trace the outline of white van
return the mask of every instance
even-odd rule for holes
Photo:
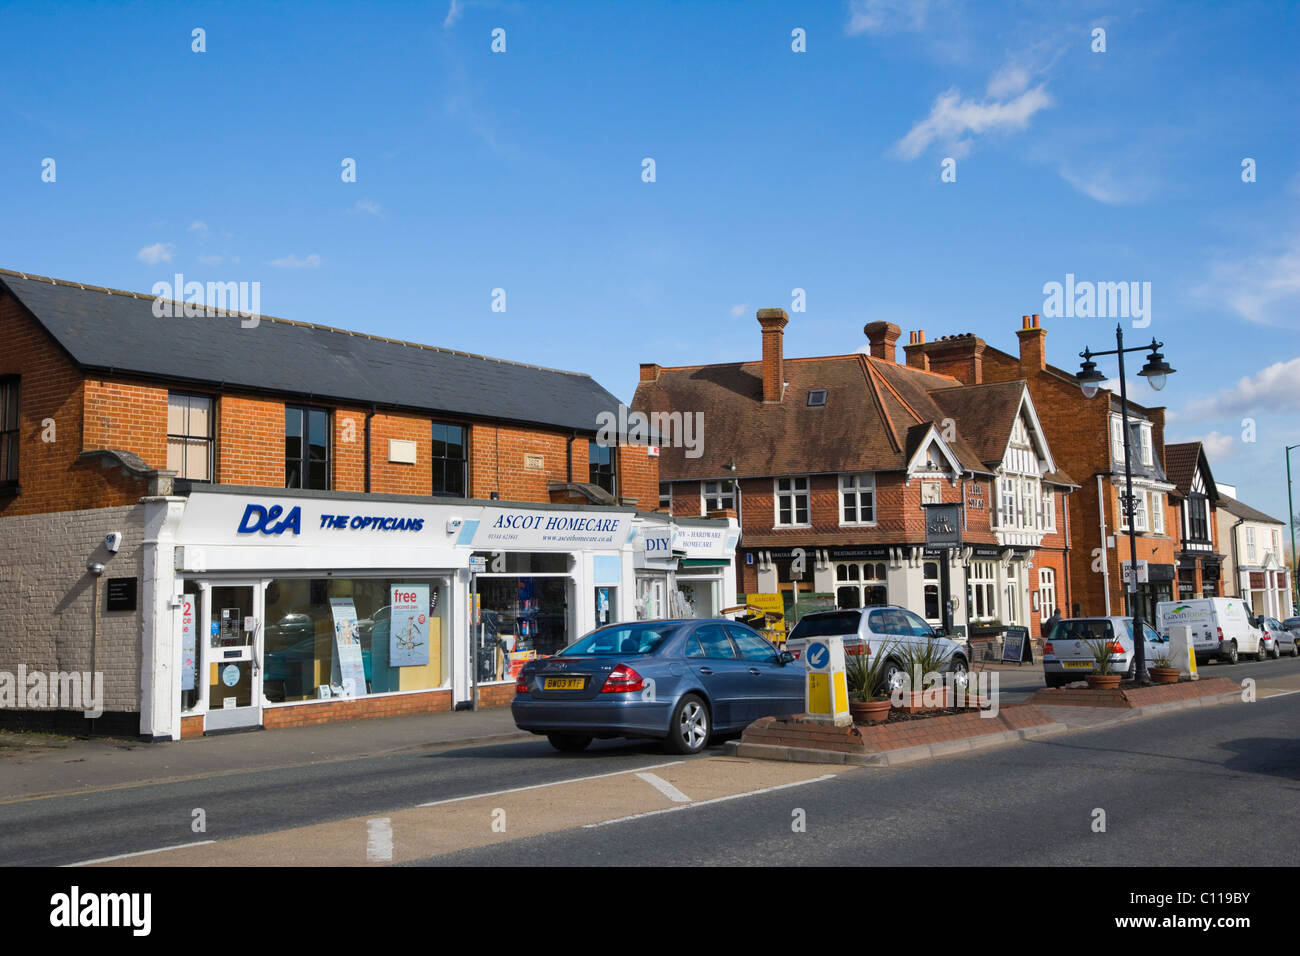
[[[1190,627],[1194,647],[1198,662],[1216,659],[1232,664],[1237,662],[1239,653],[1258,657],[1262,652],[1263,633],[1258,626],[1259,620],[1248,605],[1239,598],[1221,598],[1215,597],[1162,602],[1157,603],[1157,631],[1163,636],[1168,637],[1172,626],[1184,625]]]

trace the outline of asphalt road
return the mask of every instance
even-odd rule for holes
[[[846,865],[1245,865],[1296,866],[1300,853],[1300,693],[1246,704],[1210,707],[900,768],[856,770],[801,788],[589,829],[578,829],[426,860],[433,865]],[[1105,812],[1105,832],[1093,832],[1097,809]],[[807,824],[804,832],[793,831],[800,810]]]
[[[1222,706],[897,769],[857,769],[799,787],[591,829],[575,829],[562,812],[553,813],[553,831],[539,837],[503,838],[493,846],[432,858],[434,863],[616,863],[987,862],[991,863],[1298,862],[1293,834],[1300,831],[1300,694],[1243,705]],[[653,767],[668,759],[656,743],[598,742],[585,754],[560,754],[538,741],[440,749],[236,773],[0,804],[0,865],[60,865],[209,840],[223,841],[398,811],[421,804]],[[1259,677],[1300,673],[1300,660],[1206,667],[1206,676]],[[563,795],[540,790],[532,806],[590,800],[610,792],[612,781],[572,783]],[[1006,700],[1021,699],[1040,685],[1040,673],[1004,671],[1000,686]],[[715,769],[683,778],[703,788],[732,772],[706,755],[686,762]],[[1091,832],[1092,809],[1108,811],[1108,833]],[[1166,837],[1160,857],[1143,857],[1144,840]],[[807,833],[791,832],[792,810],[807,812]],[[192,830],[194,809],[204,810],[206,830]],[[635,861],[626,857],[627,840],[637,847]],[[746,782],[735,789],[759,790],[764,784]]]

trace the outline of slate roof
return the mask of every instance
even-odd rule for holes
[[[1278,519],[1274,518],[1220,492],[1217,508],[1224,509],[1239,518],[1248,520],[1282,525],[1286,523]]]
[[[7,287],[81,368],[207,385],[246,388],[324,400],[545,425],[588,432],[597,432],[599,412],[617,412],[619,400],[586,374],[562,371],[263,315],[254,327],[243,328],[238,316],[157,318],[153,313],[154,296],[107,289],[0,270],[0,285]]]
[[[957,426],[950,446],[965,469],[988,476],[1003,455],[1025,385],[1022,381],[967,387],[954,378],[859,354],[784,359],[783,372],[787,385],[781,403],[762,403],[762,362],[662,368],[657,381],[640,383],[631,407],[648,412],[703,413],[704,433],[701,456],[689,459],[683,448],[665,444],[661,450],[660,467],[663,480],[708,480],[722,478],[904,470],[932,423],[943,433],[942,422],[951,417]],[[827,397],[824,407],[808,407],[808,391],[825,388]],[[1074,485],[1065,474],[1048,479]]]

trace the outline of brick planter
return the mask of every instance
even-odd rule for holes
[[[1133,709],[1240,693],[1240,686],[1229,678],[1208,678],[1196,681],[1184,681],[1177,684],[1104,690],[1057,688],[1045,688],[1036,692],[1028,703],[1047,706],[1079,706]]]
[[[1050,717],[1030,704],[1003,705],[996,717],[981,717],[979,711],[870,726],[833,727],[812,722],[802,715],[785,718],[763,718],[750,725],[742,735],[741,746],[749,744],[857,754],[874,754],[914,747],[1019,731],[1053,723]]]

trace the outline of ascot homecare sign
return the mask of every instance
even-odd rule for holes
[[[478,522],[467,522],[457,543],[463,545],[468,544],[478,550],[500,549],[542,551],[551,550],[620,549],[630,539],[631,514],[572,511],[546,511],[526,509],[485,508]]]

